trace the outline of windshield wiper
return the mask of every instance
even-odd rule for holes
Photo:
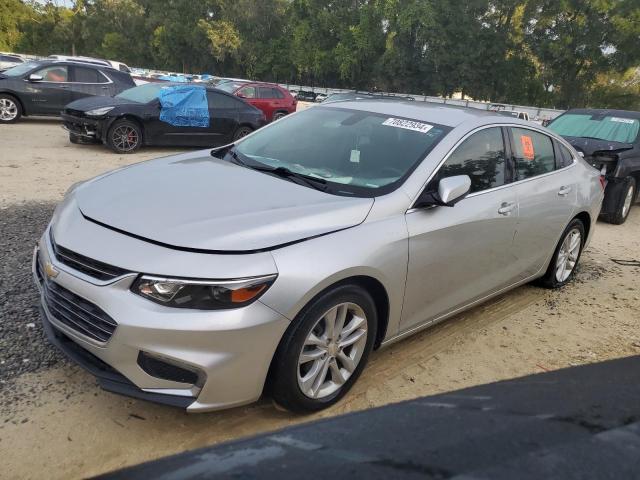
[[[264,165],[252,165],[243,160],[237,152],[231,147],[225,152],[232,157],[234,163],[253,170],[275,175],[281,178],[287,179],[299,184],[302,184],[320,191],[326,191],[327,187],[326,180],[319,178],[295,172],[285,167],[275,167]],[[212,151],[211,154],[218,153],[218,151]]]

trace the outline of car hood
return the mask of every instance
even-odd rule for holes
[[[84,112],[94,109],[104,107],[126,105],[138,103],[118,97],[96,96],[89,96],[72,102],[65,106],[66,109],[74,110]]]
[[[583,152],[586,158],[597,152],[616,152],[633,149],[633,145],[619,142],[587,138],[579,137],[565,136],[564,138],[577,150]]]
[[[373,204],[373,199],[336,196],[215,158],[207,150],[154,160],[121,169],[83,184],[74,190],[78,206],[85,218],[120,232],[170,247],[205,251],[246,253],[274,248],[354,226],[364,221]]]

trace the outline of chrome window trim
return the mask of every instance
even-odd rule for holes
[[[406,213],[412,213],[418,210],[425,210],[414,207],[415,203],[420,195],[429,183],[436,175],[443,165],[461,144],[471,136],[480,131],[491,128],[502,128],[502,127],[527,129],[545,135],[551,139],[555,139],[565,146],[569,147],[570,153],[573,148],[568,142],[556,135],[551,135],[547,132],[533,126],[510,123],[499,123],[497,124],[483,125],[472,130],[463,136],[447,153],[432,172],[419,190],[418,194],[411,201],[411,206]],[[577,160],[572,152],[573,163],[562,168],[526,179],[509,182],[499,186],[469,194],[466,198],[470,198],[527,182],[533,180],[555,174],[571,168],[576,164]]]

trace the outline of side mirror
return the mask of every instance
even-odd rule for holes
[[[470,190],[471,186],[471,178],[467,175],[460,175],[441,179],[439,183],[437,192],[429,191],[424,190],[419,197],[415,205],[416,208],[422,208],[432,206],[443,206],[452,207],[457,203],[466,197]]]
[[[28,80],[32,82],[42,81],[43,79],[42,75],[32,74],[30,76],[29,74]]]

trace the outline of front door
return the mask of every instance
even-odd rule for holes
[[[27,77],[24,81],[28,83],[25,88],[27,104],[26,109],[30,114],[51,115],[59,115],[63,109],[71,100],[71,91],[68,67],[65,65],[54,64],[31,73],[30,75],[36,75],[41,77],[41,80],[31,80]]]
[[[514,283],[518,272],[514,266],[513,241],[518,215],[516,192],[509,183],[509,172],[502,128],[490,127],[475,132],[460,144],[449,157],[426,188],[435,191],[440,179],[452,176],[466,174],[473,180],[470,194],[453,207],[440,207],[410,210],[406,216],[409,238],[409,258],[406,290],[400,330],[406,331],[438,318]]]

